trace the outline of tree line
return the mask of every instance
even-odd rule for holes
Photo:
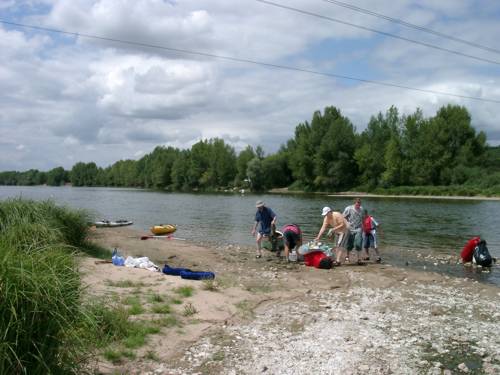
[[[74,186],[105,186],[150,188],[177,191],[204,191],[243,188],[259,191],[287,187],[292,190],[317,191],[339,191],[346,190],[412,192],[427,187],[460,187],[459,193],[477,193],[500,194],[500,147],[488,147],[484,132],[477,132],[471,123],[471,116],[464,106],[448,105],[440,108],[434,116],[426,118],[418,108],[413,114],[401,116],[395,107],[371,117],[365,130],[358,134],[350,120],[334,107],[328,107],[322,112],[316,110],[311,120],[297,125],[293,136],[275,154],[265,155],[261,147],[248,146],[238,153],[220,138],[201,140],[188,149],[159,146],[138,160],[121,160],[103,169],[94,163],[77,162],[69,172],[60,167],[44,172],[32,169],[24,172],[10,171],[0,173],[0,185],[36,185],[45,184],[54,186],[70,183]]]

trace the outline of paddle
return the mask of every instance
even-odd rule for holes
[[[171,235],[145,235],[140,237],[141,240],[154,239],[171,239],[184,241],[187,239],[182,238],[174,237]]]

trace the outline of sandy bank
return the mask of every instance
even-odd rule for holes
[[[95,230],[93,240],[109,248],[118,247],[126,255],[147,256],[161,266],[166,262],[171,265],[213,271],[217,274],[218,290],[207,290],[204,283],[137,269],[127,269],[107,264],[95,264],[93,259],[83,259],[82,269],[91,294],[116,295],[157,293],[172,296],[180,286],[192,286],[194,294],[173,307],[181,324],[174,327],[163,328],[161,334],[151,336],[147,345],[139,349],[137,358],[113,365],[102,360],[100,368],[102,372],[165,374],[201,373],[206,374],[251,374],[262,373],[285,374],[324,373],[338,374],[443,373],[447,368],[455,373],[460,365],[486,373],[498,373],[500,369],[500,344],[495,333],[499,329],[500,307],[500,289],[468,280],[398,268],[388,265],[344,266],[331,270],[318,270],[300,265],[281,263],[271,254],[257,261],[253,256],[253,250],[232,246],[216,248],[200,247],[183,241],[167,240],[139,240],[141,233],[127,228]],[[142,287],[120,288],[115,286],[122,280],[129,280]],[[190,303],[197,312],[190,316],[183,316],[182,311]]]

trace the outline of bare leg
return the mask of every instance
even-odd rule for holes
[[[289,258],[290,248],[289,250],[288,244],[285,244],[284,248],[284,252],[285,260],[288,260]]]
[[[257,252],[256,256],[260,258],[262,255],[261,245],[263,236],[262,235],[261,233],[258,233],[256,237],[257,251]]]
[[[343,262],[345,259],[345,249],[342,247],[338,247],[336,251],[336,262],[339,264],[343,263]]]

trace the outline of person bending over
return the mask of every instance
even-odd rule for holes
[[[299,226],[295,224],[286,224],[282,229],[283,236],[284,240],[284,247],[285,259],[289,262],[289,256],[290,252],[294,250],[299,248],[302,244],[302,234],[301,230]]]
[[[318,242],[326,230],[330,227],[332,228],[332,235],[337,235],[335,252],[336,254],[336,260],[335,265],[341,265],[341,260],[345,259],[345,253],[346,245],[349,235],[349,225],[347,221],[341,213],[333,211],[330,207],[324,207],[322,211],[322,216],[324,217],[323,224],[318,234],[314,240]]]

